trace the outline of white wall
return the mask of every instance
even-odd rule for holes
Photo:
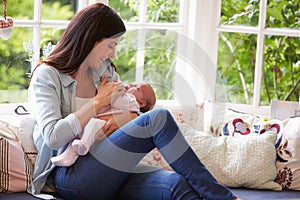
[[[206,99],[215,100],[216,82],[216,68],[218,49],[218,33],[217,29],[220,12],[221,0],[187,0],[188,2],[185,11],[190,14],[184,19],[183,24],[185,24],[185,30],[182,37],[179,40],[178,52],[182,51],[182,59],[179,59],[177,63],[175,83],[175,92],[182,104],[193,104],[202,102]],[[221,92],[222,94],[222,87]]]
[[[108,0],[88,0],[89,2],[89,4],[97,2],[102,2],[100,3],[108,4]]]

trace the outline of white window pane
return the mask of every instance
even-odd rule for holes
[[[287,101],[295,101],[299,98],[300,88],[300,51],[299,53],[300,45],[300,37],[289,37],[271,36],[267,36],[265,41],[264,60],[264,68],[262,88],[261,95],[261,104],[268,105],[271,99],[275,99]]]
[[[234,25],[243,25],[256,26],[258,25],[259,11],[260,1],[230,0],[223,0],[222,2],[221,21],[220,19],[221,24]]]
[[[31,70],[31,66],[29,61],[31,58],[24,48],[23,43],[31,40],[32,36],[32,28],[28,28],[14,27],[13,33],[8,40],[4,40],[0,39],[1,40],[0,45],[0,85],[1,95],[0,103],[7,102],[18,102],[26,100],[20,96],[16,95],[18,90],[25,90],[28,88],[29,78],[28,76]],[[8,95],[9,93],[2,90],[11,90],[13,95]],[[22,35],[22,37],[18,36]]]
[[[65,30],[66,29],[54,28],[42,28],[40,34],[41,39],[40,46],[41,57],[44,58],[45,56],[43,52],[43,48],[44,46],[49,44],[50,42],[52,45],[56,45],[59,41],[61,37]]]
[[[255,70],[256,48],[256,42],[257,38],[256,35],[235,33],[221,33],[219,41],[218,66],[218,71],[220,75],[221,80],[218,80],[224,85],[225,89],[226,99],[227,102],[239,103],[252,104],[253,85]]]
[[[174,82],[174,69],[176,62],[176,49],[177,33],[173,31],[161,30],[145,30],[145,44],[140,44],[137,42],[140,33],[139,30],[128,30],[121,40],[117,47],[116,57],[113,61],[117,68],[122,80],[129,82],[135,81],[136,73],[138,71],[142,68],[143,74],[143,80],[147,81],[152,83],[155,90],[156,90],[158,99],[172,99],[173,97],[171,92]],[[137,63],[137,55],[139,51],[143,51],[144,55],[143,62],[140,67]]]
[[[170,100],[174,98],[173,89],[174,85],[175,69],[176,61],[177,39],[178,35],[177,32],[165,30],[149,30],[146,35],[145,53],[144,70],[144,80],[155,84],[154,89],[155,87],[158,99]]]
[[[7,0],[7,16],[9,17],[13,17],[14,20],[31,20],[33,19],[34,11],[34,1],[32,0]],[[3,1],[1,1],[0,4],[0,11],[2,17],[3,15]]]
[[[267,6],[267,27],[278,28],[300,28],[300,5],[299,0],[293,0],[285,1],[287,0],[283,1],[269,1],[268,5]]]
[[[77,0],[43,0],[42,9],[42,20],[69,20],[73,16],[77,9]]]
[[[179,20],[179,15],[180,5],[180,1],[178,0],[167,0],[169,1],[161,0],[147,0],[147,21],[150,22],[158,22],[177,23]]]
[[[109,4],[121,17],[124,21],[131,22],[138,22],[139,20],[139,13],[140,1],[132,0],[109,0]]]

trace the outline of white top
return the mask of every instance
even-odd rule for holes
[[[86,98],[76,97],[76,110],[77,110],[86,103],[93,98]]]

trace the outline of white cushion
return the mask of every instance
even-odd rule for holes
[[[276,156],[276,150],[274,144],[277,138],[275,133],[271,133],[260,135],[252,134],[241,137],[233,137],[225,136],[215,137],[209,134],[195,130],[195,129],[186,126],[181,128],[182,129],[187,140],[197,155],[220,183],[230,187],[243,187],[257,189],[281,190],[281,186],[274,181],[277,174],[277,169],[275,164]]]

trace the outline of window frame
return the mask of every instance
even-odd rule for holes
[[[300,37],[300,31],[296,29],[280,28],[265,28],[266,20],[267,0],[260,0],[259,16],[258,27],[252,27],[240,25],[220,25],[220,20],[221,6],[222,0],[180,0],[180,6],[179,19],[178,23],[148,23],[146,17],[146,12],[147,0],[141,0],[140,11],[141,14],[138,22],[125,22],[126,28],[129,29],[143,29],[147,28],[152,29],[167,29],[177,31],[190,39],[202,48],[207,54],[215,66],[217,66],[218,54],[218,46],[219,34],[223,32],[242,33],[257,34],[257,44],[254,86],[252,106],[257,107],[260,105],[260,97],[263,68],[264,40],[267,35],[296,37]],[[33,20],[14,20],[14,26],[19,27],[33,27],[33,44],[39,47],[41,39],[40,37],[41,29],[47,27],[66,28],[70,21],[68,20],[42,20],[41,14],[42,6],[42,0],[34,0],[34,16]],[[215,93],[217,70],[215,69],[206,69],[203,76],[205,76],[208,82],[210,82],[209,90],[211,94],[205,94],[205,96],[199,99],[203,99],[208,98],[215,101]],[[77,0],[79,4],[78,9],[93,3],[98,2],[109,4],[109,0]],[[137,55],[137,66],[143,66],[144,60],[144,53],[142,49]],[[143,69],[140,67],[136,67],[136,81],[143,81]],[[182,93],[183,89],[180,81],[175,80],[175,92],[179,94]],[[138,39],[140,43],[145,44],[145,35],[141,33]],[[35,62],[41,58],[38,50],[34,55]],[[178,70],[181,67],[177,66]]]
[[[186,26],[184,26],[184,24],[186,16],[184,15],[184,11],[187,5],[188,1],[184,0],[180,1],[179,15],[179,19],[177,23],[170,23],[152,22],[148,22],[147,19],[147,0],[140,0],[139,13],[139,18],[138,22],[125,22],[126,28],[128,30],[142,30],[138,32],[138,45],[140,48],[137,53],[136,70],[136,75],[135,80],[139,82],[143,81],[143,77],[144,55],[144,50],[146,37],[144,29],[160,29],[177,31],[181,33],[186,31]],[[109,0],[108,0],[108,4],[109,4]]]
[[[67,27],[70,21],[71,20],[42,20],[42,0],[34,0],[34,15],[32,20],[14,20],[14,26],[17,27],[28,27],[33,28],[33,36],[32,41],[34,46],[36,47],[40,47],[41,41],[40,35],[41,33],[41,29],[44,28],[61,28],[63,29]],[[78,10],[88,5],[96,2],[100,2],[107,3],[107,1],[103,0],[77,0],[78,4]],[[40,52],[36,51],[34,55],[33,60],[34,61],[33,65],[34,67],[36,63],[40,58]]]
[[[266,27],[266,23],[267,19],[266,15],[267,13],[267,4],[268,0],[260,0],[259,15],[258,23],[257,27],[246,26],[244,25],[218,25],[217,29],[218,33],[224,32],[253,34],[257,35],[256,58],[255,69],[255,73],[253,87],[254,88],[253,93],[253,100],[252,104],[255,108],[260,106],[260,100],[262,85],[263,61],[265,44],[264,43],[265,37],[268,35],[277,36],[300,37],[300,32],[298,29],[280,28],[270,28]],[[219,2],[221,8],[221,0]]]
[[[216,5],[214,1],[204,0],[180,0],[179,19],[177,23],[171,23],[147,22],[147,0],[140,0],[139,14],[140,13],[138,22],[125,22],[126,27],[128,30],[155,29],[171,30],[176,31],[181,35],[187,39],[190,46],[183,45],[177,48],[186,48],[191,54],[196,55],[196,53],[193,48],[189,49],[193,42],[202,47],[207,54],[212,63],[217,63],[210,58],[216,57],[217,50],[216,45],[212,45],[204,39],[198,37],[198,30],[204,29],[209,31],[208,35],[212,38],[212,35],[216,42],[217,40],[217,34],[216,27],[212,26],[208,26],[208,24],[203,22],[207,21],[206,16],[201,13],[209,14],[209,17],[215,18],[212,13],[207,11],[208,10],[203,7],[208,6],[213,9]],[[182,84],[182,78],[174,77],[174,93],[181,98],[181,101],[185,104],[195,104],[195,99],[191,100],[186,94],[186,86],[197,86],[198,83],[189,80],[199,80],[199,77],[193,78],[193,74],[184,70],[181,62],[177,58],[175,69],[177,75],[182,73],[190,77],[185,80],[186,84]],[[205,86],[202,83],[201,87],[205,87],[203,90],[199,91],[197,87],[192,88],[193,94],[196,98],[197,104],[207,98],[211,99],[213,95],[216,77],[215,79],[216,70],[211,74],[211,70],[205,70],[205,71],[202,77],[206,77],[206,82],[210,82],[209,87]],[[140,48],[137,53],[136,72],[136,81],[143,81],[143,74],[144,56],[145,32],[140,30],[138,38],[138,45]],[[193,71],[204,71],[202,70],[194,69]],[[202,91],[204,90],[209,90],[209,93]],[[198,66],[192,66],[196,68]]]
[[[269,35],[277,36],[300,37],[300,33],[298,29],[280,28],[272,28],[266,27],[267,0],[261,0],[260,2],[258,26],[253,27],[242,25],[224,25],[220,24],[221,8],[222,0],[216,0],[212,1],[208,0],[185,0],[181,7],[181,13],[180,21],[182,26],[180,32],[189,38],[201,47],[208,55],[215,66],[217,66],[218,54],[218,48],[219,34],[222,32],[256,34],[257,38],[255,72],[255,76],[253,86],[253,100],[251,106],[256,107],[260,107],[260,100],[262,85],[263,61],[265,44],[264,43],[265,37]],[[205,96],[199,99],[216,100],[215,89],[217,87],[216,83],[217,73],[216,69],[206,70],[209,72],[204,72],[204,75],[210,85],[206,89],[209,94],[205,94]],[[184,89],[181,85],[181,83],[175,80],[175,92],[180,95]],[[137,26],[132,25],[128,22],[128,27],[137,28],[146,27],[144,23]]]

